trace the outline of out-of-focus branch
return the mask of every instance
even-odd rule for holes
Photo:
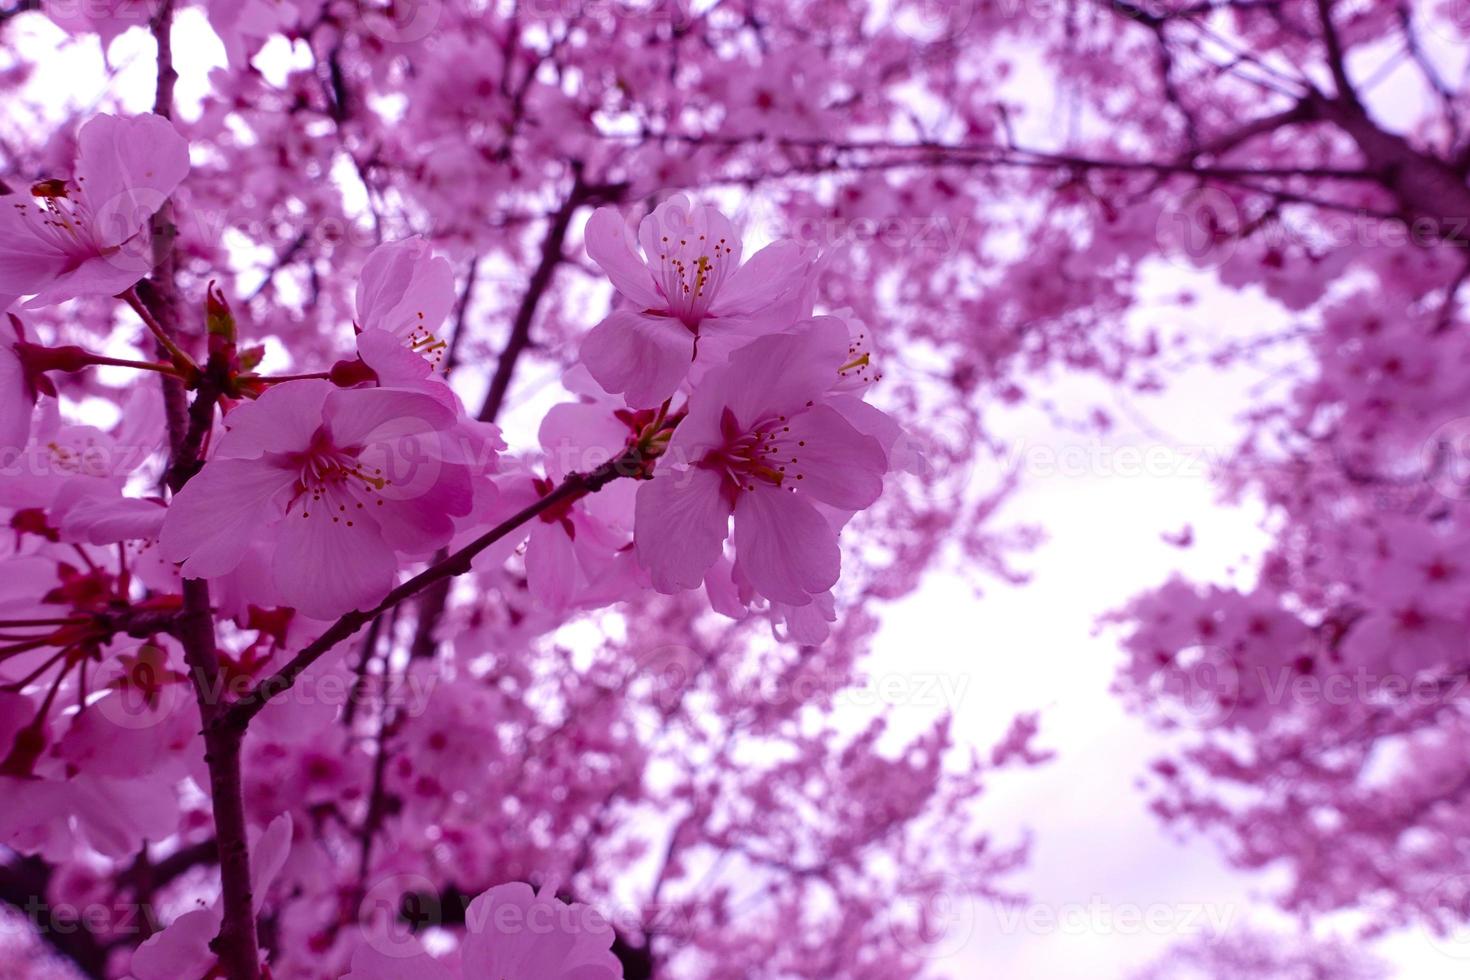
[[[538,309],[553,280],[556,269],[564,260],[565,241],[576,212],[582,205],[618,199],[624,191],[623,185],[593,185],[584,183],[579,165],[574,165],[574,183],[561,206],[550,217],[539,260],[515,314],[506,344],[498,358],[486,397],[478,414],[480,421],[494,421],[502,409],[520,359],[531,343],[531,332]],[[446,608],[452,584],[445,578],[427,590],[420,601],[414,636],[410,648],[412,658],[425,658],[433,655],[437,647],[435,632]],[[477,266],[473,263],[457,316],[446,372],[457,362],[455,352],[465,332],[465,319]],[[441,552],[435,560],[442,561],[446,554]]]
[[[542,246],[540,259],[528,282],[526,291],[518,308],[505,346],[501,353],[485,399],[478,414],[480,421],[494,421],[502,408],[520,357],[531,343],[531,329],[538,309],[553,280],[557,268],[565,260],[564,248],[571,221],[577,210],[585,204],[618,199],[625,189],[622,185],[592,185],[584,183],[579,165],[574,164],[574,183],[563,204],[551,217]]]
[[[1316,0],[1316,6],[1322,28],[1324,44],[1326,48],[1326,61],[1335,86],[1338,100],[1353,105],[1360,105],[1360,100],[1347,72],[1345,60],[1345,52],[1331,14],[1333,0]]]
[[[1258,137],[1273,133],[1286,126],[1315,120],[1317,116],[1314,105],[1308,100],[1302,100],[1288,109],[1253,120],[1228,133],[1194,149],[1188,160],[1195,160],[1202,156],[1220,157]]]
[[[459,363],[459,352],[466,332],[468,312],[473,299],[479,273],[480,255],[471,258],[467,271],[465,285],[461,293],[455,310],[455,314],[442,371],[447,379]]]
[[[86,977],[101,980],[106,977],[108,950],[84,924],[72,919],[52,921],[61,912],[51,909],[47,903],[47,893],[53,869],[42,859],[32,856],[15,856],[0,865],[0,901],[12,907],[34,927],[37,937],[70,962]]]
[[[42,9],[40,0],[18,0],[14,4],[0,9],[0,27],[10,20],[23,13],[34,11],[38,11]]]

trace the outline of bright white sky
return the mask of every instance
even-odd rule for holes
[[[1146,809],[1147,799],[1135,785],[1169,740],[1126,714],[1108,689],[1121,658],[1111,635],[1094,633],[1095,619],[1178,570],[1200,580],[1220,580],[1234,568],[1247,569],[1266,541],[1258,510],[1223,508],[1210,481],[1209,460],[1226,457],[1237,438],[1233,419],[1247,406],[1249,377],[1199,372],[1160,397],[1132,404],[1143,427],[1116,411],[1117,427],[1104,444],[1087,442],[1028,410],[1004,420],[1014,455],[1026,460],[1025,450],[1076,451],[1103,463],[1084,472],[1028,470],[1024,484],[998,520],[1045,527],[1050,540],[1019,562],[1035,576],[1025,587],[990,584],[981,600],[959,579],[935,573],[920,593],[889,611],[868,671],[874,676],[938,677],[950,693],[958,738],[988,750],[1018,711],[1043,711],[1041,745],[1059,756],[1039,769],[1002,774],[993,780],[978,817],[1002,844],[1029,830],[1034,838],[1031,863],[1009,883],[1033,900],[1018,913],[980,905],[960,909],[953,934],[936,949],[935,976],[1029,980],[1119,980],[1181,938],[1217,925],[1249,923],[1290,927],[1264,900],[1283,879],[1231,872],[1204,840],[1172,841]],[[135,111],[146,111],[152,86],[151,42],[136,31],[113,44],[112,62],[123,69],[106,85],[96,59],[42,58],[35,91],[63,91],[91,102],[84,79],[94,78],[97,101],[109,90]],[[1470,937],[1456,945],[1410,931],[1380,942],[1375,950],[1413,980],[1462,978],[1470,958]],[[207,89],[207,71],[224,62],[222,48],[193,9],[180,17],[187,43],[176,43],[180,100],[187,110]],[[1189,329],[1222,334],[1220,322],[1259,325],[1273,314],[1267,304],[1213,294],[1208,316],[1193,312]],[[1095,405],[1117,407],[1106,389],[1076,377],[1056,383],[1048,394],[1079,419]],[[1171,464],[1135,474],[1112,450],[1171,450]],[[917,730],[933,718],[935,690],[923,704],[896,707],[896,719]],[[1168,929],[1110,927],[1108,919],[1136,911],[1164,917]],[[36,35],[21,44],[50,47],[58,35],[36,18],[26,18]],[[1183,551],[1160,539],[1190,524],[1196,543]],[[1184,269],[1164,269],[1160,283],[1173,293],[1190,278]],[[1047,912],[1068,918],[1063,927],[1045,926]],[[1351,921],[1323,924],[1345,932]]]

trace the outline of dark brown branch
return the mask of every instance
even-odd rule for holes
[[[251,882],[240,761],[242,733],[212,724],[222,707],[213,693],[219,690],[219,662],[208,584],[200,579],[183,582],[184,608],[176,627],[176,635],[182,645],[200,709],[220,868],[223,915],[220,930],[211,945],[228,980],[259,980],[259,954]],[[163,378],[171,449],[168,480],[175,493],[196,471],[205,435],[211,426],[218,389],[206,383],[197,394],[194,406],[186,408],[186,396],[178,378]],[[167,338],[176,338],[179,330],[174,242],[177,234],[171,203],[166,203],[152,219],[154,270],[142,299]],[[174,1],[163,0],[149,24],[157,46],[157,75],[154,112],[172,119],[176,74],[171,47]]]
[[[1279,129],[1294,124],[1313,121],[1318,117],[1311,101],[1301,100],[1289,109],[1256,119],[1197,148],[1188,159],[1192,161],[1204,156],[1218,158],[1255,138],[1273,133]]]
[[[265,276],[257,288],[246,299],[247,304],[264,294],[268,289],[273,287],[275,277],[286,267],[290,264],[310,240],[310,232],[301,232],[276,258],[265,272]]]
[[[376,654],[383,624],[382,617],[376,617],[371,623],[363,641],[357,665],[354,670],[355,676],[353,694],[344,708],[342,723],[350,730],[353,725],[360,700],[365,696],[369,668]]]
[[[1450,164],[1415,148],[1403,137],[1382,128],[1370,116],[1364,106],[1354,100],[1333,99],[1317,96],[1317,111],[1354,141],[1366,164],[1366,171],[1393,197],[1407,220],[1427,223],[1436,239],[1462,248],[1470,247],[1470,190],[1461,174]]]
[[[177,631],[193,681],[204,725],[205,761],[208,769],[219,860],[224,913],[219,933],[211,945],[230,980],[257,980],[259,956],[243,800],[240,757],[243,733],[213,723],[223,707],[213,693],[220,690],[218,657],[208,586],[203,580],[190,579],[183,582],[185,608]]]
[[[410,658],[415,659],[427,659],[433,657],[437,651],[438,645],[435,634],[437,626],[447,607],[452,584],[452,579],[445,579],[435,583],[427,589],[419,602],[414,634],[410,647]],[[435,557],[436,563],[447,557],[448,552],[440,552]]]
[[[746,182],[757,177],[890,169],[924,166],[985,166],[1004,168],[1131,172],[1188,176],[1205,179],[1310,179],[1371,183],[1377,176],[1358,168],[1203,166],[1180,160],[1146,160],[1094,157],[986,143],[961,143],[866,141],[831,142],[818,139],[749,137],[687,136],[671,134],[654,137],[657,141],[694,146],[708,145],[730,147],[764,144],[778,147],[828,151],[830,159],[800,164],[787,170],[725,178],[722,182]],[[850,154],[883,155],[876,159],[850,160]],[[639,137],[606,136],[610,139],[625,141]]]
[[[1433,333],[1438,334],[1446,331],[1453,325],[1459,305],[1459,294],[1467,280],[1470,280],[1470,261],[1466,261],[1458,274],[1451,284],[1446,288],[1446,293],[1435,322]]]

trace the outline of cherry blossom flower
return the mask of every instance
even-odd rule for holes
[[[849,340],[845,323],[822,317],[793,332],[762,338],[734,354],[726,367],[711,371],[690,400],[687,417],[680,423],[655,476],[638,490],[635,523],[636,554],[658,590],[669,593],[697,587],[720,555],[734,515],[735,572],[764,598],[803,607],[836,584],[841,563],[836,533],[848,513],[868,507],[880,495],[887,461],[880,442],[856,429],[831,403],[835,379],[847,359]]]
[[[33,351],[0,343],[0,463],[0,546],[0,842],[49,865],[46,901],[172,907],[213,875],[199,845],[245,848],[281,812],[313,828],[262,908],[233,889],[224,915],[185,916],[136,965],[185,980],[252,971],[210,956],[210,932],[259,914],[276,978],[364,976],[472,980],[467,950],[515,948],[446,919],[422,934],[440,960],[374,961],[373,931],[351,927],[364,883],[387,883],[387,911],[456,898],[466,884],[557,874],[631,913],[615,949],[632,975],[907,978],[935,969],[934,899],[993,894],[1021,856],[968,816],[994,764],[1035,764],[1034,723],[1012,733],[988,764],[946,728],[912,742],[832,708],[887,613],[940,563],[1020,582],[1009,556],[1041,533],[996,526],[1023,473],[976,468],[998,444],[997,410],[1031,402],[1054,422],[1108,431],[1111,413],[1065,403],[1098,380],[1126,401],[1218,368],[1221,381],[1259,372],[1221,496],[1262,508],[1261,534],[1212,587],[1177,579],[1130,607],[1121,690],[1132,708],[1197,728],[1157,767],[1160,817],[1223,839],[1233,862],[1289,872],[1280,898],[1303,916],[1356,905],[1374,930],[1418,919],[1444,931],[1464,922],[1470,596],[1470,329],[1466,328],[1463,84],[1436,64],[1466,33],[1447,2],[1405,4],[1225,4],[1237,57],[1203,61],[1188,30],[1151,30],[1136,18],[1028,16],[990,4],[706,3],[671,22],[559,4],[325,4],[320,0],[48,0],[4,23],[13,49],[0,83],[10,106],[0,210],[46,217],[0,236],[0,311],[35,294],[34,338],[107,359],[49,376],[59,396],[34,402]],[[78,148],[69,118],[78,105],[169,101],[145,69],[95,88],[64,59],[36,66],[47,17],[149,55],[145,26],[184,45],[207,19],[230,64],[181,78],[176,127],[196,151],[172,237],[144,233],[162,187],[134,186],[115,228],[95,187],[169,144],[140,129],[70,185]],[[326,651],[207,763],[179,623],[210,619],[222,675],[254,683],[326,635],[320,616],[367,601],[419,558],[450,572]],[[648,480],[624,478],[533,515],[466,566],[426,548],[455,549],[630,445],[661,450]],[[143,298],[182,348],[163,359],[115,302],[111,267],[148,272],[155,245],[175,272]],[[1046,133],[1032,104],[1000,105],[1020,39],[1029,75],[1074,90],[1082,125]],[[511,382],[504,415],[525,455],[498,482],[475,479],[501,445],[461,407],[492,375]],[[367,495],[357,445],[426,469],[424,514]],[[609,210],[587,223],[586,249],[615,285],[610,311],[564,259],[588,206],[653,201],[644,237]],[[415,229],[469,265],[457,392],[431,362],[445,353],[454,279]],[[367,549],[324,533],[286,554],[330,499],[377,514]],[[35,933],[120,973],[141,934],[94,931]],[[601,390],[542,415],[544,387],[581,346]],[[157,558],[166,523],[179,554],[211,579],[210,606],[181,621],[180,568]],[[433,434],[432,443],[340,438],[372,404]],[[246,835],[200,792],[214,776],[239,777]],[[297,412],[277,366],[347,388]],[[877,408],[864,399],[879,373],[869,324],[903,356]],[[784,336],[829,326],[828,355],[781,360]],[[262,274],[231,316],[205,305],[209,279],[232,291]],[[1373,85],[1373,51],[1407,51],[1392,63],[1399,85]],[[1217,523],[1192,515],[1199,573]],[[196,453],[178,429],[221,410]],[[1269,937],[1199,963],[1259,960]],[[440,485],[454,467],[469,469],[467,503]],[[205,466],[168,510],[165,483]],[[358,360],[331,366],[355,319]],[[857,518],[879,477],[896,493]],[[721,214],[669,194],[719,194]],[[798,239],[740,263],[770,234]],[[283,57],[247,61],[266,37]],[[138,466],[96,465],[114,447]],[[405,677],[433,697],[394,696]]]
[[[598,383],[611,393],[622,394],[633,407],[653,407],[672,395],[688,374],[695,357],[718,360],[754,335],[790,324],[762,322],[759,317],[801,287],[808,267],[797,244],[783,241],[764,248],[742,265],[742,241],[727,217],[710,205],[696,205],[678,194],[655,209],[640,225],[638,239],[644,254],[640,256],[623,216],[613,208],[599,208],[587,222],[586,245],[589,256],[601,266],[631,307],[614,311],[584,338],[581,359]]]
[[[635,482],[620,479],[594,494],[566,500],[548,509],[488,549],[478,563],[481,569],[501,565],[519,548],[523,548],[527,589],[538,604],[555,611],[602,606],[628,597],[647,584],[632,558],[631,537]],[[625,410],[600,392],[585,401],[555,405],[545,416],[539,431],[542,473],[528,459],[495,480],[499,498],[476,517],[476,524],[494,525],[545,497],[574,471],[589,471],[619,456],[653,419],[654,412]],[[565,383],[579,386],[576,379]]]
[[[32,186],[31,194],[42,203],[37,207],[14,194],[0,199],[0,292],[34,296],[27,305],[35,308],[86,294],[114,295],[128,288],[152,270],[152,245],[146,233],[149,220],[189,172],[189,146],[168,120],[154,114],[122,118],[104,114],[89,119],[79,133],[75,177],[71,180],[46,180]]]
[[[366,259],[357,285],[356,300],[359,353],[386,384],[401,375],[422,375],[424,369],[409,361],[406,366],[399,349],[409,351],[436,367],[441,363],[449,345],[439,332],[455,301],[453,272],[447,260],[435,255],[424,240],[416,238],[378,246]]]
[[[596,910],[584,904],[560,902],[547,888],[538,893],[525,883],[515,882],[494,887],[475,898],[466,909],[466,935],[459,950],[464,980],[622,980],[623,966],[610,950],[615,936],[611,927]],[[367,945],[357,949],[345,980],[404,980],[409,977],[448,977],[448,971],[424,952],[396,950],[410,955],[391,955]]]
[[[401,555],[424,555],[447,543],[454,531],[454,517],[469,514],[473,501],[469,467],[450,437],[458,417],[438,401],[422,393],[381,388],[341,390],[323,381],[294,381],[275,386],[254,403],[240,406],[225,419],[228,430],[213,457],[173,501],[163,526],[159,544],[166,557],[182,562],[185,576],[206,578],[226,574],[239,565],[254,541],[270,541],[274,583],[291,604],[313,618],[329,618],[376,601],[391,587]]]

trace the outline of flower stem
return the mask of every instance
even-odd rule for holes
[[[158,342],[174,359],[177,365],[198,372],[198,366],[186,351],[178,346],[148,309],[136,292],[136,287],[131,287],[119,296],[133,309],[148,328]]]
[[[91,360],[94,365],[120,367],[161,373],[179,377],[180,373],[172,364],[161,362],[141,361],[108,357],[100,355],[92,355]]]
[[[303,380],[329,380],[330,372],[323,371],[299,374],[267,376],[253,375],[243,378],[241,380],[266,384],[272,384]]]

